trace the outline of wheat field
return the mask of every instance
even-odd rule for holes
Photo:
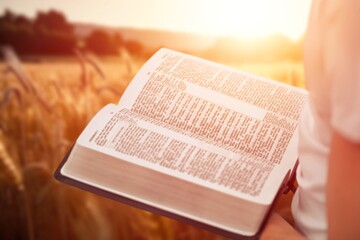
[[[91,117],[103,106],[110,102],[116,103],[129,82],[143,62],[128,55],[110,59],[100,59],[78,53],[72,58],[43,60],[24,62],[16,60],[0,63],[0,239],[157,239],[223,239],[222,237],[194,227],[85,192],[55,181],[53,177],[53,172]],[[282,62],[281,63],[231,64],[232,66],[298,86],[304,87],[302,63]]]

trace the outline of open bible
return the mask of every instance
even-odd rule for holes
[[[282,193],[289,180],[297,161],[297,131],[299,117],[308,95],[305,90],[294,87],[192,56],[167,49],[160,49],[144,65],[132,80],[118,103],[107,105],[96,114],[79,137],[71,150],[57,169],[55,176],[58,180],[101,195],[144,209],[198,226],[232,238],[253,237],[259,232],[278,195]]]

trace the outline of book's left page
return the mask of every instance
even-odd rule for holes
[[[185,136],[179,133],[169,133],[167,129],[150,122],[143,120],[129,110],[110,104],[103,108],[91,121],[79,138],[70,155],[61,170],[61,175],[81,183],[90,186],[94,189],[124,197],[164,211],[232,233],[250,236],[256,233],[270,207],[251,201],[258,198],[259,187],[255,185],[253,190],[245,186],[241,188],[242,192],[230,189],[225,183],[237,181],[236,177],[230,179],[223,170],[221,163],[229,158],[225,158],[223,150],[206,143],[198,143],[193,138]],[[219,179],[224,179],[221,183]]]

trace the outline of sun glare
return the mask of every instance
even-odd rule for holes
[[[224,0],[220,1],[216,0],[214,1],[204,1],[203,4],[204,10],[202,14],[206,15],[205,18],[208,19],[210,24],[204,26],[203,30],[212,35],[236,35],[244,37],[257,37],[280,32],[292,38],[296,38],[305,29],[298,29],[303,27],[306,20],[306,15],[303,16],[294,21],[291,15],[296,11],[296,5],[299,5],[299,1],[270,0]],[[307,4],[303,4],[303,8],[307,8]],[[303,20],[303,24],[299,22]]]

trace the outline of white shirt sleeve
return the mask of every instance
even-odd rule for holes
[[[349,0],[345,1],[335,1],[341,3],[335,4],[336,14],[332,13],[325,20],[329,25],[324,32],[326,35],[324,39],[324,53],[324,75],[325,79],[330,85],[330,107],[331,117],[330,122],[332,127],[342,135],[348,139],[355,142],[360,142],[360,28],[358,24],[360,23],[360,1]]]

